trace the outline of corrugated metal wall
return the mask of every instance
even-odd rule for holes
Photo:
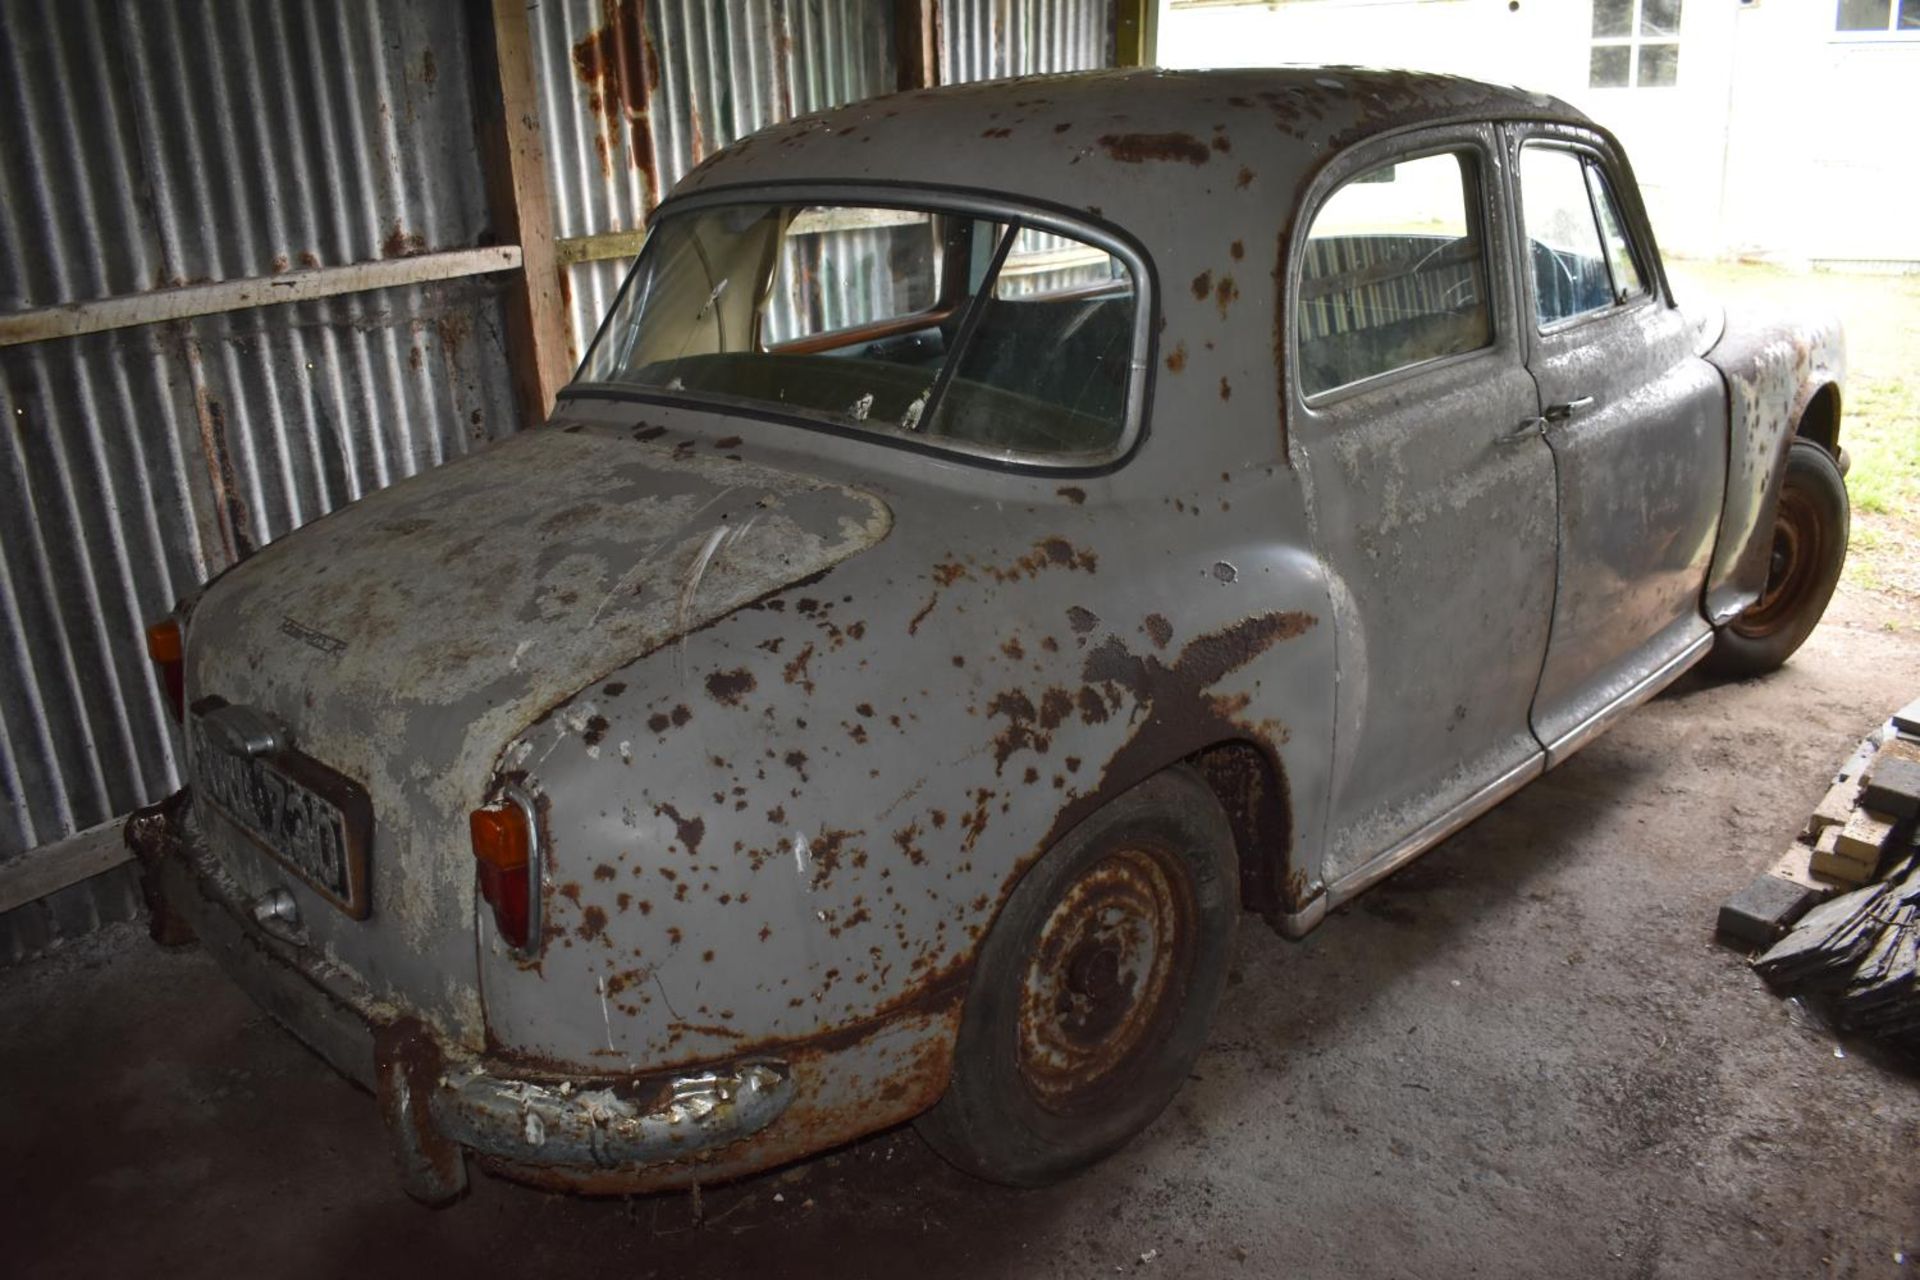
[[[651,209],[685,173],[716,148],[774,122],[894,90],[898,82],[893,7],[887,0],[551,0],[529,9],[558,237],[641,230]],[[1098,67],[1112,62],[1112,7],[1108,0],[942,0],[940,64],[943,83]],[[583,353],[632,262],[630,257],[576,264],[566,274],[577,359]]]
[[[0,650],[0,859],[114,817],[179,785],[168,724],[142,645],[142,626],[230,560],[349,500],[515,427],[497,282],[482,276],[0,348],[0,610],[7,628]],[[489,223],[474,135],[468,8],[397,0],[167,3],[49,0],[10,4],[0,30],[0,87],[7,122],[0,147],[0,312],[477,244]],[[132,906],[124,876],[0,916],[0,961]]]
[[[941,79],[946,83],[1099,68],[1113,64],[1113,5],[1080,0],[942,0]]]
[[[481,276],[0,348],[0,616],[0,861],[116,816],[179,785],[168,722],[142,648],[142,625],[231,560],[356,497],[517,428],[502,339],[501,282]],[[474,128],[473,6],[389,0],[9,0],[0,37],[0,313],[487,243],[489,218]],[[790,116],[893,90],[897,82],[892,7],[886,0],[547,0],[527,7],[558,236],[639,230],[658,197],[715,147]],[[1102,65],[1111,60],[1110,6],[1103,0],[944,0],[941,64],[944,81]],[[0,916],[0,962],[133,906],[124,873]],[[615,260],[565,267],[574,341],[583,350],[630,262]]]

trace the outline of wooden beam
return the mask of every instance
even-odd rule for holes
[[[0,347],[351,293],[516,269],[521,265],[522,253],[516,246],[504,245],[293,271],[278,274],[109,297],[0,315]]]
[[[894,19],[896,43],[897,87],[900,91],[937,86],[940,82],[940,42],[941,0],[894,0]]]
[[[115,819],[69,837],[27,851],[0,864],[0,915],[126,863],[132,856],[122,838],[123,819]]]
[[[1157,0],[1114,0],[1114,22],[1116,65],[1123,67],[1154,66],[1157,56],[1157,27],[1158,7]]]
[[[519,245],[522,270],[506,304],[506,344],[524,427],[543,423],[576,364],[554,242],[552,214],[533,65],[528,5],[525,0],[474,0],[476,116],[495,239]]]
[[[600,233],[586,236],[562,238],[555,241],[556,262],[562,267],[578,263],[637,257],[648,232],[644,230]]]

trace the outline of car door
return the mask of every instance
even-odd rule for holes
[[[1464,125],[1372,142],[1338,157],[1315,183],[1296,225],[1288,304],[1294,332],[1288,393],[1291,454],[1306,474],[1316,548],[1330,578],[1336,625],[1337,719],[1322,872],[1336,900],[1358,890],[1545,767],[1527,718],[1547,644],[1556,569],[1553,455],[1535,428],[1536,393],[1527,369],[1494,129]]]
[[[1542,125],[1507,129],[1528,309],[1528,366],[1538,386],[1543,426],[1557,474],[1559,563],[1551,636],[1532,712],[1533,727],[1554,765],[1617,713],[1655,691],[1705,651],[1712,635],[1699,607],[1725,489],[1724,393],[1716,371],[1694,355],[1688,324],[1669,301],[1637,200],[1620,198],[1633,190],[1604,141],[1589,131]]]

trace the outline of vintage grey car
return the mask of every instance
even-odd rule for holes
[[[192,787],[131,821],[162,934],[195,934],[275,1016],[380,1100],[411,1193],[438,1202],[465,1188],[468,1160],[523,1181],[596,1193],[682,1187],[763,1169],[913,1118],[940,1153],[986,1178],[1037,1185],[1111,1153],[1162,1111],[1200,1051],[1243,911],[1292,938],[1568,755],[1703,658],[1736,675],[1778,667],[1817,623],[1841,569],[1849,517],[1838,452],[1841,337],[1826,321],[1726,322],[1673,296],[1626,157],[1609,133],[1553,98],[1456,79],[1339,67],[1198,73],[1102,72],[905,93],[778,125],[724,149],[678,185],[552,422],[369,497],[269,546],[208,586],[149,637],[182,702]]]

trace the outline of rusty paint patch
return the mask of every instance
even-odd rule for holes
[[[1150,162],[1183,162],[1198,166],[1206,163],[1212,154],[1207,144],[1187,131],[1163,133],[1132,133],[1103,135],[1098,141],[1112,159],[1122,163],[1135,164]]]
[[[1184,343],[1177,343],[1165,358],[1165,365],[1169,372],[1177,374],[1183,372],[1187,362],[1187,353]]]
[[[1086,634],[1092,631],[1099,622],[1098,616],[1090,610],[1075,604],[1066,611],[1071,629],[1077,634]]]
[[[1223,402],[1231,400],[1232,390],[1228,378],[1224,375],[1220,378],[1219,385],[1219,397]]]
[[[577,930],[578,937],[586,941],[592,941],[600,937],[604,932],[608,919],[604,909],[597,905],[588,905],[583,909],[581,923]]]
[[[1213,278],[1210,270],[1205,270],[1196,275],[1191,284],[1191,288],[1194,298],[1198,301],[1204,301],[1213,290]]]
[[[1222,319],[1227,318],[1231,303],[1240,297],[1237,285],[1231,276],[1221,276],[1215,288],[1215,299]]]
[[[753,674],[742,667],[730,670],[715,672],[706,676],[705,685],[709,693],[716,701],[729,706],[739,706],[746,695],[758,686]]]
[[[1085,490],[1077,486],[1062,486],[1056,489],[1056,494],[1076,506],[1085,503],[1086,495]]]
[[[1164,650],[1171,639],[1172,627],[1167,618],[1158,612],[1147,616],[1144,622],[1144,628],[1156,648]]]
[[[684,818],[672,804],[661,803],[655,806],[655,815],[667,817],[675,826],[679,840],[690,854],[697,853],[705,832],[705,821],[697,815],[691,818]]]

